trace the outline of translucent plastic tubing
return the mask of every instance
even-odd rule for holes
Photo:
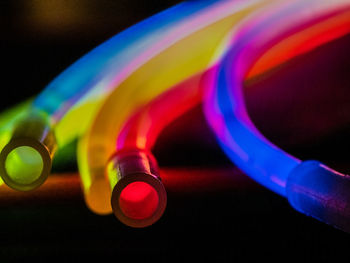
[[[2,149],[8,142],[12,134],[12,130],[14,126],[19,121],[27,116],[28,110],[30,110],[33,99],[29,99],[9,108],[0,113],[0,149]],[[64,166],[65,161],[71,158],[75,159],[75,152],[71,150],[70,151],[71,147],[60,147],[57,152],[58,153],[54,161],[53,165],[56,165],[56,168]],[[34,168],[29,166],[34,164],[32,163],[28,163],[28,169],[32,169]],[[0,187],[3,183],[1,176],[0,178]],[[18,178],[18,180],[24,180],[27,178],[23,177],[24,178]],[[17,162],[16,158],[13,162]],[[35,171],[35,166],[34,169]]]
[[[127,225],[135,227],[143,227],[154,223],[161,217],[165,209],[166,203],[166,195],[165,190],[161,182],[156,161],[151,152],[153,145],[162,129],[173,120],[196,105],[201,101],[201,89],[199,84],[202,75],[200,74],[193,76],[172,88],[164,92],[152,101],[127,118],[127,119],[117,138],[116,149],[116,154],[111,159],[107,170],[107,174],[111,183],[114,187],[112,192],[111,203],[114,213],[120,221]],[[131,171],[124,170],[117,175],[113,172],[126,163],[132,163],[137,160],[143,160],[143,164],[145,168]],[[155,168],[151,172],[147,170],[148,163]]]
[[[173,120],[201,102],[203,90],[201,84],[205,80],[205,76],[210,74],[211,68],[202,73],[197,74],[176,85],[172,88],[163,93],[128,117],[117,137],[116,151],[118,156],[123,156],[128,152],[130,157],[129,160],[133,158],[137,159],[141,155],[150,156],[153,145],[162,129]],[[314,48],[342,35],[346,34],[350,30],[345,26],[349,22],[348,13],[344,13],[334,14],[331,18],[319,22],[282,40],[267,52],[263,54],[250,70],[245,79],[251,78],[263,73],[293,57]],[[154,222],[162,214],[156,212],[156,204],[160,200],[148,197],[153,195],[152,191],[145,191],[147,185],[143,183],[143,187],[127,187],[123,188],[118,186],[114,188],[112,200],[119,200],[119,202],[112,202],[113,209],[118,218],[126,224],[140,226],[140,220],[148,215],[145,211],[153,212],[153,216],[148,218],[148,222]],[[107,170],[110,180],[114,180],[115,173],[111,173]],[[124,182],[126,178],[134,184],[130,177],[124,177],[119,183]],[[135,197],[136,192],[144,193],[136,198]],[[113,171],[113,162],[110,162],[111,168]],[[139,175],[137,180],[143,179]],[[156,162],[153,158],[151,162]]]
[[[173,86],[193,75],[201,72],[207,68],[219,58],[225,49],[227,36],[233,26],[248,14],[264,5],[270,4],[275,1],[219,1],[214,7],[188,20],[171,35],[160,42],[148,51],[144,56],[140,56],[134,63],[140,65],[127,75],[122,72],[117,76],[116,88],[104,102],[86,134],[82,137],[78,148],[78,162],[83,184],[86,203],[91,210],[99,214],[107,214],[112,212],[111,199],[111,190],[118,186],[114,185],[123,178],[128,178],[124,174],[120,174],[120,159],[116,153],[115,142],[124,122],[134,111]],[[119,195],[112,195],[112,203],[120,201],[114,198]],[[149,177],[149,172],[144,171],[145,176]],[[106,180],[106,171],[108,175],[109,180]]]
[[[244,77],[253,63],[268,49],[294,33],[305,29],[321,21],[332,21],[333,16],[343,14],[343,24],[335,28],[330,28],[329,34],[334,37],[345,31],[349,33],[349,9],[350,3],[346,1],[296,1],[281,9],[270,12],[263,12],[259,15],[255,15],[255,19],[246,24],[242,25],[237,37],[233,37],[231,47],[220,65],[207,76],[206,83],[208,89],[205,110],[208,121],[215,132],[221,146],[234,163],[254,179],[268,188],[281,195],[287,197],[293,207],[302,212],[334,226],[350,232],[350,211],[349,207],[350,199],[350,177],[339,173],[315,161],[301,161],[286,153],[267,140],[255,127],[248,115],[245,107],[242,89]],[[315,41],[324,41],[316,38]]]
[[[111,137],[102,135],[109,134],[115,139],[126,117],[138,107],[172,86],[209,66],[223,51],[227,34],[236,22],[253,10],[267,4],[273,5],[274,1],[224,2],[204,2],[200,4],[196,2],[180,5],[185,11],[170,9],[148,20],[148,30],[142,30],[143,34],[137,34],[135,28],[142,27],[142,23],[126,31],[130,34],[122,34],[96,49],[83,58],[58,77],[35,101],[32,107],[33,115],[15,127],[14,133],[9,145],[14,144],[16,149],[4,150],[1,159],[3,174],[11,170],[12,178],[19,178],[14,188],[19,186],[23,190],[29,190],[39,185],[31,185],[32,178],[49,170],[40,167],[40,163],[50,163],[55,145],[54,130],[60,145],[65,143],[85,129],[95,114],[99,103],[113,91],[112,95],[128,94],[120,97],[113,102],[109,98],[98,113],[108,113],[108,109],[112,109],[113,105],[126,99],[131,102],[130,106],[122,103],[119,109],[122,116],[116,116],[117,122],[99,114],[97,119],[109,121],[101,129],[108,128],[102,133],[94,133],[90,131],[87,136],[93,135],[94,140],[90,146],[89,151],[82,159],[93,160],[89,171],[97,172],[98,176],[90,178],[83,174],[83,181],[86,198],[93,197],[93,202],[100,203],[105,210],[94,211],[100,213],[107,213],[111,206],[102,203],[110,198],[110,191],[107,190],[108,186],[100,175],[104,175],[102,162],[110,160],[108,167],[111,188],[115,188],[119,179],[119,186],[128,173],[144,172],[156,179],[152,181],[162,187],[156,175],[156,165],[152,157],[146,152],[121,151],[118,155],[104,155],[105,151],[109,147]],[[155,205],[165,197],[155,195],[151,188],[137,181],[130,183],[124,179],[125,185],[119,189],[122,197],[123,190],[130,187],[132,193],[136,189],[142,189],[150,199],[151,208],[141,211],[141,216],[133,211],[127,212],[136,219],[143,217],[148,218]],[[18,171],[11,168],[22,165],[24,160],[17,156],[26,156],[27,165]],[[141,84],[147,84],[144,88],[148,95],[136,94]],[[170,54],[176,54],[174,64],[168,63],[165,58]],[[45,158],[36,147],[40,147],[49,153],[49,158]],[[21,174],[27,170],[35,172],[22,179]],[[155,77],[148,72],[149,67],[160,76]],[[204,40],[203,49],[193,44]],[[36,138],[32,144],[28,144],[28,138]],[[155,93],[148,86],[159,88]],[[179,20],[174,19],[171,15],[179,15]],[[146,78],[138,78],[147,71]],[[134,82],[137,78],[145,83]],[[84,150],[84,140],[80,146]],[[192,8],[193,13],[186,13]],[[35,182],[43,182],[35,178]],[[137,88],[131,88],[135,83]],[[177,53],[173,50],[183,51]],[[109,129],[114,124],[118,125]]]
[[[69,67],[51,82],[34,100],[25,110],[21,111],[22,118],[15,118],[17,122],[12,122],[2,127],[4,131],[1,141],[4,146],[0,155],[0,173],[3,180],[11,187],[18,190],[31,190],[41,185],[49,174],[53,157],[58,144],[61,147],[84,132],[100,103],[115,86],[115,75],[123,69],[123,74],[128,74],[128,68],[135,68],[135,64],[130,65],[130,61],[132,61],[150,47],[156,45],[163,37],[182,25],[187,17],[192,17],[216,4],[215,1],[192,1],[182,3],[141,22],[110,39],[93,50]]]
[[[120,151],[126,149],[152,149],[158,135],[165,126],[178,117],[201,102],[204,90],[201,85],[206,82],[206,76],[210,75],[211,71],[215,71],[220,61],[204,72],[191,76],[182,82],[167,90],[139,109],[127,118],[117,137],[116,151]],[[254,63],[245,76],[245,81],[264,73],[286,62],[290,59],[296,56],[309,51],[334,39],[342,36],[350,32],[350,11],[346,11],[337,13],[302,30],[294,33],[286,38],[282,39],[258,58]]]
[[[173,77],[171,74],[175,74],[179,71],[167,71],[165,66],[174,53],[164,51],[156,59],[152,60],[139,69],[132,75],[121,83],[104,104],[99,113],[91,128],[80,145],[79,154],[79,163],[83,181],[86,201],[89,207],[97,213],[102,214],[111,213],[110,201],[110,190],[108,184],[114,189],[118,180],[127,177],[117,173],[120,166],[118,156],[114,155],[116,150],[113,146],[113,142],[116,138],[121,128],[123,122],[138,105],[131,105],[129,102],[137,96],[140,101],[139,104],[142,105],[161,92],[156,88],[168,89],[177,82],[175,81],[171,82]],[[198,50],[193,51],[189,48],[192,44],[187,44],[185,49],[181,49],[181,44],[177,50],[185,50],[181,53],[178,53],[173,63],[178,62],[181,57],[190,54],[194,56]],[[178,81],[192,75],[188,73],[184,75],[185,67],[180,67],[183,77],[178,77]],[[106,169],[105,164],[110,160],[107,171],[110,182],[108,183],[105,178]],[[112,205],[116,207],[117,199],[112,197]],[[152,89],[158,92],[153,95],[150,93]],[[108,114],[113,111],[122,114]],[[192,63],[191,56],[186,59]],[[149,98],[146,97],[144,92],[148,92]],[[118,218],[121,212],[115,212]],[[193,40],[184,43],[190,43],[195,41]],[[148,171],[144,171],[145,174],[149,175]],[[176,45],[172,45],[175,51]],[[219,27],[218,22],[214,25]],[[278,63],[278,58],[274,63]],[[132,157],[136,159],[141,157]],[[126,151],[122,151],[124,155]],[[185,53],[186,50],[190,52]],[[196,72],[195,69],[192,74]],[[120,180],[125,181],[126,179]]]

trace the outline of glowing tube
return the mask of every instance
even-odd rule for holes
[[[11,133],[14,126],[17,121],[25,116],[27,111],[30,107],[32,102],[32,100],[27,100],[12,107],[4,111],[0,114],[0,149],[2,149],[8,142],[11,136]]]
[[[127,148],[150,149],[153,147],[158,135],[165,126],[178,117],[201,102],[202,94],[203,90],[200,84],[205,82],[205,76],[209,75],[212,69],[208,69],[206,72],[193,76],[158,96],[148,104],[141,108],[126,121],[117,137],[117,151]],[[268,71],[309,50],[349,33],[350,29],[350,11],[346,11],[333,16],[288,37],[282,40],[266,52],[254,63],[253,67],[249,69],[249,73],[245,77],[245,81],[255,77]]]
[[[54,135],[48,127],[44,117],[39,114],[35,115],[33,114],[28,117],[17,124],[13,132],[10,140],[2,150],[0,157],[0,172],[5,183],[12,188],[24,191],[31,190],[41,185],[46,179],[51,169],[51,160],[56,148],[56,141]]]
[[[27,111],[28,117],[24,116],[15,128],[16,134],[10,138],[0,155],[0,172],[6,183],[17,190],[30,190],[40,185],[49,173],[56,143],[61,147],[84,131],[91,120],[100,102],[107,96],[109,91],[114,87],[114,75],[125,67],[130,60],[137,57],[145,50],[159,41],[162,37],[170,32],[187,17],[192,17],[213,5],[215,1],[196,1],[183,3],[158,14],[126,30],[112,38],[93,50],[69,67],[49,84],[33,102]],[[33,176],[30,172],[26,175],[24,171],[28,170],[35,159],[37,164],[36,169],[42,171]],[[25,125],[33,126],[38,125],[42,128],[33,128],[31,132],[21,128]],[[9,170],[13,173],[14,168],[19,169],[14,177],[9,174]],[[44,167],[40,170],[40,162]],[[23,182],[36,181],[29,184]],[[44,139],[47,135],[51,139]],[[33,122],[28,124],[28,119]],[[22,148],[17,151],[18,146]],[[36,147],[32,148],[35,143]]]
[[[321,21],[314,25],[308,27],[290,36],[283,39],[262,55],[249,70],[245,77],[248,78],[255,76],[264,72],[267,70],[279,65],[294,57],[307,52],[317,47],[347,34],[350,30],[350,20],[349,22],[350,11],[344,11]]]
[[[151,149],[158,135],[165,126],[178,117],[201,102],[202,94],[203,90],[200,84],[205,82],[205,76],[210,74],[210,68],[206,72],[193,76],[158,96],[148,104],[141,108],[126,121],[117,137],[117,151],[125,149]],[[321,21],[282,40],[262,55],[254,64],[244,79],[247,80],[268,71],[309,50],[349,33],[350,29],[350,11],[345,11]]]
[[[165,35],[173,30],[173,28],[180,24],[188,17],[190,17],[213,5],[213,1],[186,2],[182,3],[147,19],[133,26],[110,39],[99,46],[80,59],[68,68],[50,83],[46,88],[34,101],[34,107],[42,110],[48,113],[52,117],[52,122],[57,123],[68,110],[85,94],[91,91],[95,95],[104,96],[104,92],[112,88],[111,79],[114,78],[116,72],[122,69],[132,58],[136,57],[149,47],[156,43]]]
[[[63,145],[73,137],[82,132],[86,128],[84,128],[88,122],[88,118],[80,118],[83,116],[90,116],[91,111],[98,105],[98,100],[94,96],[94,100],[91,98],[80,103],[71,109],[58,124],[55,129],[56,131],[57,138],[61,145]],[[1,125],[2,130],[6,130],[6,132],[2,132],[1,141],[1,145],[5,145],[9,140],[10,132],[12,129],[13,123],[19,119],[25,116],[25,112],[30,110],[29,103],[26,103],[26,107],[19,112],[19,110],[9,122],[8,120],[6,125]],[[47,88],[46,91],[47,97],[57,95],[62,101],[64,96],[68,96],[68,94],[61,94],[53,88],[53,83],[56,83],[57,87],[60,87],[59,83],[54,82],[48,86],[52,86],[51,93],[49,88]],[[187,16],[190,11],[189,8],[193,8],[192,11],[197,11],[205,7],[209,6],[209,2],[206,2],[206,4],[194,6],[187,7]],[[186,12],[180,9],[173,8],[173,12],[174,11],[178,19],[186,17]],[[158,21],[160,25],[167,25],[167,28],[171,27],[166,24],[165,18],[163,18],[159,15],[152,18]],[[161,29],[156,29],[156,36],[160,36],[162,32],[168,32],[163,28],[159,28]],[[61,76],[57,78],[65,80],[64,84],[68,84],[70,82]],[[172,19],[168,12],[163,12],[166,13],[166,18],[170,20],[168,22]],[[130,54],[132,50],[136,54],[135,47],[134,49],[129,46],[128,48]],[[42,94],[40,95],[41,101],[45,101],[45,96]],[[99,95],[95,88],[95,93],[100,97],[105,95]],[[69,76],[68,72],[71,70],[67,70],[64,74]],[[74,92],[73,85],[71,91],[69,92]],[[83,89],[82,86],[77,86],[78,88]],[[107,88],[102,85],[101,88]],[[137,38],[138,37],[134,37],[136,42]],[[149,23],[151,23],[151,19],[149,19]],[[145,35],[149,31],[145,31]],[[96,66],[95,70],[99,69]],[[148,45],[143,44],[144,47]],[[329,26],[329,20],[327,24]],[[66,109],[68,107],[62,107]],[[73,77],[76,78],[75,74]],[[87,77],[92,77],[90,76],[84,76]],[[46,100],[49,101],[50,99]],[[79,70],[76,71],[79,72]]]
[[[192,19],[187,21],[170,36],[164,39],[142,56],[133,62],[134,67],[125,69],[127,73],[121,72],[116,77],[116,89],[104,102],[90,128],[79,144],[78,155],[78,162],[84,188],[86,203],[91,210],[99,214],[112,213],[110,202],[110,187],[105,178],[105,165],[115,152],[115,142],[118,134],[127,117],[139,107],[145,104],[166,90],[189,77],[204,70],[220,56],[228,33],[235,24],[255,9],[273,1],[241,1],[220,1],[216,6]]]
[[[34,102],[35,107],[47,112],[50,116],[51,122],[55,124],[55,132],[59,145],[64,144],[84,132],[93,118],[96,111],[100,104],[115,88],[116,76],[119,76],[122,70],[125,74],[125,69],[130,67],[131,62],[155,45],[166,36],[171,34],[189,18],[194,17],[215,5],[215,1],[211,0],[197,1],[184,2],[157,14],[127,29],[108,40],[84,56],[68,68],[50,83],[44,91],[38,96]],[[75,120],[80,118],[78,125]]]
[[[172,121],[201,102],[202,94],[203,90],[200,84],[211,69],[206,72],[193,76],[160,95],[143,107],[142,107],[126,121],[118,135],[116,149],[117,153],[134,152],[145,152],[150,153],[155,142],[161,130],[165,127]],[[257,75],[263,73],[293,57],[292,55],[300,54],[309,50],[303,47],[317,46],[337,36],[345,34],[344,26],[347,22],[345,18],[349,17],[347,12],[345,12],[330,18],[282,40],[282,42],[276,45],[260,58],[248,74],[246,78],[253,78]],[[113,211],[118,218],[125,223],[131,225],[129,221],[124,220],[129,217],[124,215],[119,207],[122,204],[117,199],[120,195],[114,194],[124,189],[121,187],[114,187],[116,183],[113,175],[110,180],[113,191],[112,198]],[[133,219],[132,226],[145,226],[143,218]],[[108,164],[112,166],[117,165],[118,161],[112,158]],[[129,179],[130,184],[139,179],[134,177]],[[149,220],[149,225],[159,217],[153,217],[153,221]],[[323,40],[315,43],[315,38]],[[145,204],[145,199],[138,200]],[[283,60],[280,55],[284,53]],[[107,171],[107,174],[114,174]],[[331,34],[328,32],[336,32]]]
[[[100,111],[98,116],[88,134],[80,144],[79,154],[78,158],[84,186],[86,200],[89,207],[94,211],[101,214],[110,213],[109,198],[109,188],[104,176],[105,170],[104,166],[114,152],[113,143],[124,120],[128,114],[128,112],[132,112],[137,106],[130,105],[130,101],[136,96],[145,96],[142,98],[137,98],[141,101],[139,104],[147,103],[147,99],[144,93],[139,94],[135,93],[140,82],[144,85],[143,89],[150,93],[151,89],[150,86],[154,88],[155,84],[158,85],[162,78],[159,69],[163,69],[165,62],[162,64],[160,63],[149,72],[143,71],[140,69],[119,85],[118,88],[105,103]],[[155,71],[157,75],[156,81],[152,86],[150,80]],[[168,83],[166,78],[163,82],[164,87],[172,87]],[[117,115],[109,115],[108,112],[117,112],[122,113]],[[132,77],[139,82],[133,83]],[[148,75],[149,79],[142,81]],[[169,61],[169,52],[166,57]],[[187,49],[192,45],[188,45]],[[123,87],[129,86],[127,89]],[[121,115],[125,112],[125,116]]]
[[[29,182],[34,178],[40,174],[40,170],[47,169],[44,165],[40,153],[33,148],[27,145],[18,147],[8,155],[8,162],[3,162],[7,165],[6,169],[10,171],[9,176],[17,177],[16,181],[24,183],[24,187],[23,191],[26,187],[29,191],[31,187]],[[11,136],[15,136],[15,127],[17,130],[21,127],[17,122],[24,124],[26,123],[20,120],[27,117],[27,112],[31,109],[32,99],[30,99],[3,111],[0,115],[0,149],[3,149],[9,143]],[[59,149],[61,155],[65,155],[66,158],[75,158],[74,151],[69,152],[65,147]],[[27,125],[23,128],[28,132],[40,128],[40,122],[39,125],[34,125],[31,130]],[[60,166],[63,160],[59,158],[55,158],[53,165]],[[1,177],[0,179],[0,186],[4,183]],[[11,185],[11,178],[6,180],[10,181],[7,183]],[[31,120],[29,125],[33,125],[33,120]],[[22,175],[26,173],[26,177]],[[49,164],[51,162],[45,162]],[[31,142],[25,143],[30,144]]]
[[[201,102],[202,96],[202,89],[200,85],[203,73],[200,73],[189,78],[173,87],[160,95],[146,105],[140,108],[131,116],[127,120],[123,125],[117,137],[116,146],[116,151],[125,151],[128,149],[137,149],[150,151],[152,148],[160,132],[171,122]]]
[[[350,211],[345,204],[350,201],[349,188],[350,177],[338,173],[316,162],[302,162],[279,149],[262,136],[250,120],[245,108],[242,90],[242,85],[244,77],[255,60],[267,49],[297,31],[345,11],[349,20],[349,3],[345,1],[303,1],[307,6],[308,12],[301,12],[303,4],[292,5],[284,10],[280,10],[274,14],[262,14],[258,20],[246,27],[242,28],[239,39],[234,39],[233,45],[220,66],[208,78],[209,93],[207,98],[206,111],[207,118],[215,132],[222,147],[229,157],[245,172],[259,182],[275,192],[287,197],[292,205],[298,210],[349,232]],[[349,32],[348,21],[346,21],[346,26],[340,30],[335,30],[335,35],[342,35],[338,32]],[[330,39],[328,38],[317,38],[311,48]]]
[[[217,134],[220,142],[234,162],[247,173],[272,190],[285,196],[285,185],[288,174],[300,161],[290,156],[269,142],[259,133],[250,120],[245,108],[242,90],[242,84],[248,68],[266,46],[270,46],[293,33],[292,28],[297,31],[311,23],[315,23],[328,17],[321,16],[335,12],[340,7],[333,4],[328,4],[322,1],[303,1],[288,7],[283,10],[279,10],[276,15],[269,14],[256,21],[253,25],[249,25],[249,30],[244,27],[239,35],[239,39],[235,38],[231,49],[216,72],[212,72],[208,78],[209,86],[217,85],[216,89],[211,89],[208,94],[209,105],[205,108],[209,122]],[[301,10],[306,4],[310,12],[295,16],[297,10]],[[267,35],[265,28],[273,24],[274,30]],[[341,0],[336,3],[345,4]],[[288,29],[290,31],[280,35]],[[253,160],[250,156],[255,156]]]
[[[139,149],[133,150],[128,149],[126,152],[120,151],[110,160],[108,167],[112,191],[112,195],[111,199],[117,201],[111,203],[114,213],[119,220],[125,224],[134,227],[145,227],[150,225],[157,221],[162,215],[165,209],[167,200],[166,192],[159,176],[159,170],[156,161],[150,152],[144,151]]]
[[[1,149],[7,144],[11,137],[12,130],[16,122],[20,119],[25,116],[26,111],[30,108],[31,103],[31,99],[27,101],[23,102],[16,105],[11,108],[4,111],[0,114],[0,149]],[[2,178],[0,178],[0,185],[4,184],[3,183]]]
[[[202,95],[199,84],[202,75],[198,74],[183,82],[177,85],[173,88],[163,93],[150,103],[141,108],[126,122],[118,136],[115,157],[111,158],[108,163],[107,173],[112,191],[111,203],[115,216],[121,221],[129,226],[138,227],[144,227],[152,224],[160,218],[165,209],[166,203],[166,193],[159,176],[155,158],[151,154],[152,146],[161,130],[170,122],[199,103]],[[146,184],[153,185],[148,195],[141,194],[145,191]],[[140,196],[132,202],[126,202],[128,196],[133,196],[135,195]],[[153,207],[154,211],[146,214],[142,208]],[[151,193],[162,198],[150,198]],[[152,172],[148,171],[145,167],[153,167]],[[120,167],[129,167],[135,165],[131,168],[121,170]],[[139,185],[142,183],[143,187],[133,187],[133,185]],[[141,169],[137,164],[142,163]],[[138,214],[137,218],[132,215]],[[115,171],[120,171],[116,174],[115,175]]]

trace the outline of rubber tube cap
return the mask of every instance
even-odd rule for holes
[[[292,171],[288,178],[286,188],[287,197],[291,205],[297,210],[305,214],[349,233],[350,233],[350,176],[339,173],[317,161],[304,161],[295,168]]]

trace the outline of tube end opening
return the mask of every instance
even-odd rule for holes
[[[112,193],[111,204],[115,215],[120,221],[126,225],[137,228],[147,227],[158,221],[165,211],[167,200],[166,191],[161,181],[155,176],[149,174],[140,173],[134,174],[122,178],[115,186]]]
[[[43,184],[47,178],[50,172],[52,163],[51,156],[47,148],[37,140],[30,138],[15,138],[10,141],[3,149],[0,154],[0,174],[4,182],[10,187],[16,190],[25,191],[33,190]]]

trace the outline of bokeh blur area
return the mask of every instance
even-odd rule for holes
[[[161,175],[168,193],[168,205],[164,216],[155,225],[145,229],[132,229],[123,225],[113,216],[98,216],[89,211],[84,204],[75,160],[69,158],[39,190],[28,193],[19,193],[2,186],[0,194],[0,262],[25,259],[34,259],[47,262],[53,256],[57,259],[99,259],[111,256],[115,258],[164,261],[191,259],[197,261],[212,259],[218,261],[246,261],[250,259],[290,259],[311,261],[325,259],[333,262],[348,258],[349,235],[298,213],[289,206],[287,201],[260,186],[239,171],[223,154],[207,124],[199,106],[170,124],[162,133],[154,148],[154,153],[161,167]],[[348,157],[350,125],[350,35],[346,35],[252,79],[247,79],[245,92],[248,111],[255,124],[271,141],[301,159],[317,159],[344,173],[350,172]],[[2,110],[39,93],[51,80],[72,63],[94,47],[126,28],[158,12],[175,4],[180,1],[90,0],[19,0],[15,1],[0,1],[1,59],[2,63],[0,109]]]

